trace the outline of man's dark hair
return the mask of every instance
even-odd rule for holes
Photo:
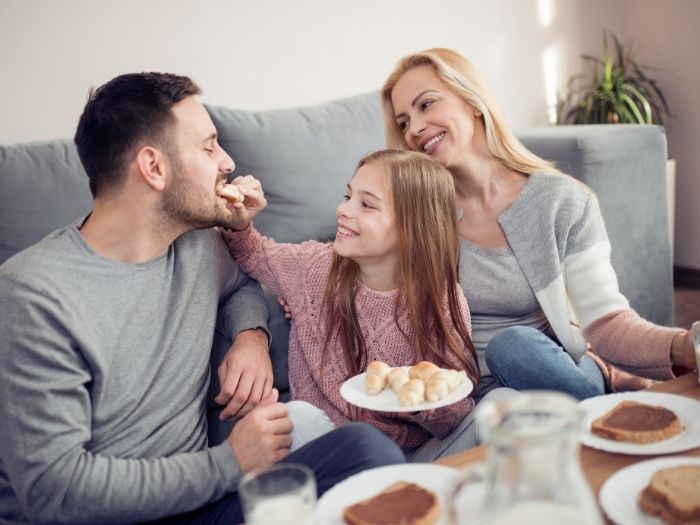
[[[90,93],[88,101],[80,118],[74,140],[82,163],[88,177],[93,196],[119,187],[123,180],[126,169],[136,148],[148,144],[164,148],[168,154],[176,153],[172,133],[175,119],[170,107],[187,97],[200,94],[202,90],[188,77],[162,73],[137,73],[118,76]]]

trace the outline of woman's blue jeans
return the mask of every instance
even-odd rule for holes
[[[517,326],[505,329],[492,338],[487,345],[485,359],[492,375],[504,386],[519,390],[531,390],[536,389],[553,390],[567,393],[579,399],[605,394],[605,383],[601,372],[593,360],[586,355],[579,364],[556,342],[539,330],[529,327]]]

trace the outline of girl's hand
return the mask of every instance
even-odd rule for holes
[[[278,296],[277,300],[278,304],[283,308],[285,318],[291,321],[293,316],[292,317],[292,313],[291,309],[286,301],[283,297],[279,296]]]
[[[244,198],[243,202],[229,202],[228,207],[232,212],[231,222],[228,227],[235,230],[242,230],[246,228],[257,214],[265,208],[267,204],[261,184],[258,180],[251,175],[235,177],[231,183],[235,185]]]

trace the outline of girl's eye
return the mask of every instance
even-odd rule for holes
[[[362,205],[365,208],[371,209],[375,208],[369,203],[364,201],[363,200]]]
[[[351,197],[347,194],[344,194],[343,197],[344,201],[348,201],[350,198]]]

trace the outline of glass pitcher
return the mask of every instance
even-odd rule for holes
[[[449,508],[450,525],[602,525],[602,519],[592,492],[583,476],[579,456],[579,436],[585,416],[573,397],[555,392],[533,391],[514,395],[505,399],[483,402],[477,408],[476,417],[481,438],[487,450],[487,460],[483,467],[464,470],[457,478]]]

